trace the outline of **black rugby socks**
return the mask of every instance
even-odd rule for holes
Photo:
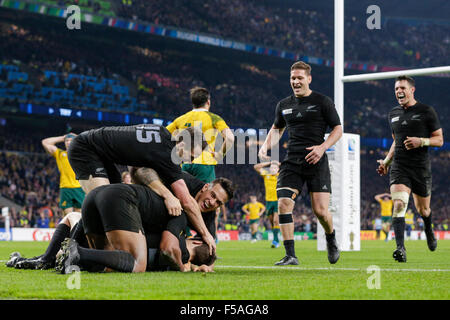
[[[288,256],[296,257],[295,254],[294,240],[284,240],[283,242],[285,249],[287,257]]]
[[[405,223],[405,218],[403,217],[397,217],[392,219],[392,223],[394,230],[395,234],[395,238],[397,246],[397,248],[404,248],[404,243]]]
[[[59,223],[50,241],[49,245],[46,250],[46,251],[42,257],[43,260],[47,261],[51,261],[56,259],[56,255],[60,249],[61,248],[61,244],[64,240],[65,238],[69,237],[70,231],[70,227],[63,223]]]
[[[97,265],[102,265],[109,268],[113,269],[117,271],[126,272],[132,272],[135,264],[135,260],[133,256],[129,253],[125,251],[116,250],[112,251],[106,250],[88,249],[78,246],[78,250],[80,257],[80,264],[89,263],[93,263]]]

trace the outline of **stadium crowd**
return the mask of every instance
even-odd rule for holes
[[[58,208],[59,194],[59,175],[54,158],[45,153],[40,143],[43,138],[61,133],[51,132],[51,128],[40,132],[32,128],[19,128],[8,123],[0,128],[0,185],[1,195],[15,202],[23,208],[19,213],[13,210],[11,225],[27,227],[51,226],[59,222],[62,217],[62,210]],[[240,230],[245,232],[248,228],[248,224],[241,209],[244,204],[248,202],[250,195],[256,195],[258,200],[264,204],[264,187],[262,179],[256,172],[251,164],[239,165],[219,164],[216,170],[216,175],[231,179],[237,186],[236,196],[227,204],[227,220],[220,219],[219,228],[224,229],[226,224],[235,226]],[[374,195],[388,191],[388,178],[379,176],[376,172],[376,160],[384,158],[386,150],[363,147],[361,153],[361,229],[373,229],[373,220],[380,215],[380,209],[378,204],[374,199]],[[432,152],[433,184],[433,198],[432,207],[434,223],[437,230],[443,230],[448,221],[450,210],[447,197],[447,178],[450,174],[448,165],[450,158],[450,152]],[[311,210],[311,205],[305,189],[298,198],[294,211],[295,231],[315,232],[317,227],[317,221]],[[270,230],[270,224],[266,219],[261,225]],[[420,229],[417,211],[413,209],[416,214],[416,228]]]
[[[300,2],[294,7],[266,2],[242,0],[218,0],[214,1],[184,0],[157,1],[133,0],[132,5],[127,4],[121,5],[118,15],[123,17],[151,22],[157,25],[173,26],[193,31],[207,33],[236,41],[258,44],[273,48],[289,50],[307,55],[330,59],[333,55],[334,23],[333,11],[325,10],[321,11],[305,10]],[[355,62],[375,63],[383,65],[429,67],[447,63],[450,27],[433,23],[410,25],[400,20],[390,19],[384,22],[381,29],[374,31],[368,30],[366,23],[367,15],[347,17],[345,29],[346,35],[345,39],[346,59]]]
[[[89,97],[88,102],[61,99],[52,101],[54,106],[86,107],[140,113],[151,113],[155,116],[171,119],[191,109],[188,90],[197,85],[209,88],[212,96],[211,111],[221,115],[231,127],[269,128],[272,123],[276,102],[291,93],[288,80],[289,61],[281,72],[263,63],[239,63],[227,58],[225,53],[215,59],[186,51],[165,50],[132,32],[124,34],[115,30],[102,30],[104,37],[98,38],[98,30],[84,29],[82,36],[73,33],[70,37],[54,30],[54,25],[35,18],[31,19],[0,10],[0,107],[16,106],[20,103],[41,103],[53,97],[54,93],[42,96],[42,88],[72,90],[77,97]],[[329,19],[322,13],[272,7],[252,1],[232,0],[228,2],[219,0],[206,3],[195,1],[145,1],[146,10],[141,9],[144,1],[135,0],[123,10],[123,15],[147,20],[159,24],[167,24],[199,31],[215,33],[241,41],[258,42],[273,46],[300,48],[309,54],[332,56],[332,44],[325,39],[331,39],[327,24],[321,22]],[[58,132],[37,133],[19,128],[0,128],[0,178],[1,194],[23,206],[23,211],[14,214],[13,225],[37,226],[42,213],[55,223],[62,217],[58,207],[58,173],[52,158],[44,154],[40,141],[43,137],[62,134]],[[376,51],[376,62],[419,66],[438,65],[445,59],[446,29],[438,25],[407,27],[408,43],[400,43],[398,39],[405,39],[404,34],[385,35],[383,31],[375,35],[380,42],[369,40],[352,26],[356,19],[348,26],[353,38],[361,39],[346,47],[352,55],[365,53],[359,46],[361,42],[367,49],[366,61],[372,59],[368,52]],[[346,86],[345,117],[345,131],[359,134],[363,137],[390,138],[387,114],[395,104],[392,81],[368,82]],[[379,208],[373,198],[375,194],[387,191],[388,181],[376,175],[376,159],[384,158],[382,150],[363,149],[361,160],[361,196],[362,228],[370,228]],[[250,193],[257,195],[259,201],[264,202],[263,182],[250,165],[235,165],[232,171],[219,166],[216,175],[231,178],[238,186],[237,196],[228,205],[228,218],[230,223],[245,226],[241,208],[248,200]],[[449,152],[437,152],[432,156],[433,178],[433,216],[437,225],[447,224],[450,209],[446,198]],[[434,92],[447,92],[448,79],[427,78],[427,82],[419,83],[417,93],[419,100],[438,108],[444,133],[449,131],[449,110],[437,104],[440,97]],[[309,197],[300,196],[294,214],[297,230],[314,230],[317,223],[310,209]],[[313,66],[313,88],[332,97],[332,70]],[[186,11],[182,20],[169,9],[175,4]],[[99,104],[93,93],[108,95],[112,98]],[[113,92],[113,84],[128,88],[128,94]],[[417,52],[404,55],[405,49],[418,47],[422,50],[417,61]],[[301,33],[285,39],[279,34],[289,34],[291,27]],[[250,9],[254,18],[241,20]],[[396,54],[381,46],[392,46],[397,48]],[[95,77],[92,85],[88,85],[88,77]],[[301,36],[314,30],[313,35]],[[362,57],[352,56],[356,61]],[[112,84],[104,79],[116,81]]]
[[[52,87],[56,90],[72,91],[77,100],[58,99],[51,101],[53,105],[151,114],[155,116],[170,119],[190,109],[188,90],[197,85],[209,88],[212,95],[212,107],[215,112],[223,116],[230,125],[237,127],[269,128],[273,119],[273,111],[278,100],[290,93],[288,81],[287,66],[282,75],[264,64],[237,63],[223,56],[220,63],[207,57],[165,50],[133,39],[126,39],[120,34],[113,33],[100,42],[94,31],[83,31],[84,38],[73,37],[67,38],[58,33],[54,34],[51,26],[31,20],[19,21],[15,23],[0,22],[0,32],[2,65],[13,65],[28,76],[28,80],[10,78],[8,69],[0,68],[0,105],[16,105],[20,103],[41,103],[54,96],[55,92],[47,91],[47,97],[42,95],[42,88]],[[386,80],[346,85],[345,116],[345,131],[357,133],[364,137],[390,137],[390,132],[387,123],[387,114],[395,103],[392,81]],[[450,115],[450,111],[438,105],[439,97],[432,92],[445,91],[449,79],[428,78],[427,82],[419,84],[417,92],[421,100],[438,108],[445,133],[449,125],[443,120]],[[313,67],[313,79],[312,88],[332,97],[332,69]],[[28,91],[20,90],[2,99],[2,91],[16,87],[20,83],[32,88]],[[120,88],[124,88],[129,93],[112,92],[113,86],[108,83],[101,85],[107,79],[117,81]],[[92,85],[85,85],[88,77],[95,77],[96,81]],[[115,40],[123,42],[122,46],[113,45]],[[73,77],[68,80],[74,73],[83,78]]]

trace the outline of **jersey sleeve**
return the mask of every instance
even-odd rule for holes
[[[179,118],[175,119],[172,123],[167,126],[166,127],[167,130],[172,134],[177,128],[177,124],[176,124],[178,119]]]
[[[430,107],[429,110],[427,120],[428,125],[430,132],[431,133],[437,130],[441,129],[440,121],[439,120],[438,116],[434,108]]]
[[[335,105],[331,99],[327,97],[326,97],[323,102],[323,109],[322,107],[323,116],[326,122],[330,128],[334,128],[336,126],[341,124],[339,116],[335,107]]]
[[[285,127],[286,125],[285,119],[284,118],[282,114],[281,106],[280,102],[279,102],[276,107],[275,112],[275,119],[273,125],[278,128],[280,129]]]
[[[210,113],[211,118],[212,122],[212,126],[220,132],[229,127],[226,123],[220,116],[213,113]]]
[[[54,158],[58,160],[62,151],[62,149],[58,148],[56,148],[56,150],[52,155]]]

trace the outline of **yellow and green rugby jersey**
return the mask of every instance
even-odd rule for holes
[[[69,163],[67,155],[67,151],[58,148],[53,154],[53,156],[56,160],[57,166],[59,170],[60,174],[60,188],[82,188],[77,180],[74,172]]]
[[[391,200],[383,201],[385,200],[381,200],[377,202],[379,202],[381,207],[381,215],[384,216],[391,216],[392,214],[393,201]]]
[[[260,169],[260,175],[262,176],[264,180],[265,192],[265,200],[268,201],[277,201],[277,194],[276,190],[278,173],[274,175],[269,173],[269,171],[264,169]]]
[[[412,213],[408,213],[408,211],[405,215],[405,223],[408,225],[413,225],[414,223],[414,214]]]
[[[193,164],[214,165],[218,164],[211,153],[214,152],[215,143],[217,135],[223,130],[229,127],[221,117],[202,108],[197,108],[177,118],[170,124],[166,128],[172,133],[176,130],[184,129],[189,127],[200,126],[209,146],[210,152],[204,151],[202,155],[193,160]]]
[[[251,220],[260,218],[259,213],[264,206],[261,202],[252,203],[251,202],[246,204],[243,207],[243,209],[245,209],[250,212],[249,219]]]

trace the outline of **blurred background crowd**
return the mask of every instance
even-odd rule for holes
[[[81,31],[70,31],[61,26],[61,20],[0,7],[0,188],[2,196],[15,202],[23,209],[12,211],[12,225],[25,227],[52,226],[60,220],[62,213],[58,206],[59,175],[53,158],[44,153],[40,140],[49,136],[58,136],[66,132],[69,126],[78,133],[85,129],[111,124],[42,119],[26,120],[19,110],[21,104],[67,107],[83,110],[98,110],[149,116],[170,120],[191,109],[188,90],[196,85],[210,89],[212,100],[211,111],[218,114],[233,128],[270,128],[277,102],[291,93],[289,82],[289,68],[293,61],[212,47],[130,31],[86,24]],[[229,0],[200,1],[188,0],[146,1],[142,0],[82,1],[47,0],[33,2],[62,7],[70,3],[80,5],[85,11],[110,17],[118,17],[212,35],[232,40],[329,59],[333,58],[333,11],[304,8],[302,0],[281,5],[275,1]],[[397,17],[384,19],[382,29],[368,33],[365,15],[346,15],[345,54],[348,61],[413,68],[437,66],[449,64],[450,22],[438,19],[425,20]],[[345,88],[345,132],[358,134],[365,139],[391,139],[391,134],[386,115],[395,104],[392,79],[348,84]],[[388,179],[376,174],[376,160],[383,158],[391,143],[385,147],[369,145],[362,138],[361,155],[361,229],[372,229],[374,220],[380,213],[379,205],[374,199],[375,194],[388,192]],[[264,192],[262,180],[250,165],[218,165],[216,175],[231,178],[239,186],[236,196],[227,206],[227,220],[219,222],[222,229],[227,223],[246,229],[242,208],[252,194],[257,195],[259,201],[264,202]],[[433,175],[432,207],[434,223],[438,230],[444,230],[448,222],[450,204],[447,198],[450,152],[444,148],[431,151]],[[445,77],[417,77],[417,99],[436,108],[439,115],[445,138],[449,128],[448,92],[450,79]],[[294,214],[297,231],[316,231],[317,222],[310,208],[309,197],[304,193],[297,201]],[[312,88],[333,98],[333,68],[312,65]]]

